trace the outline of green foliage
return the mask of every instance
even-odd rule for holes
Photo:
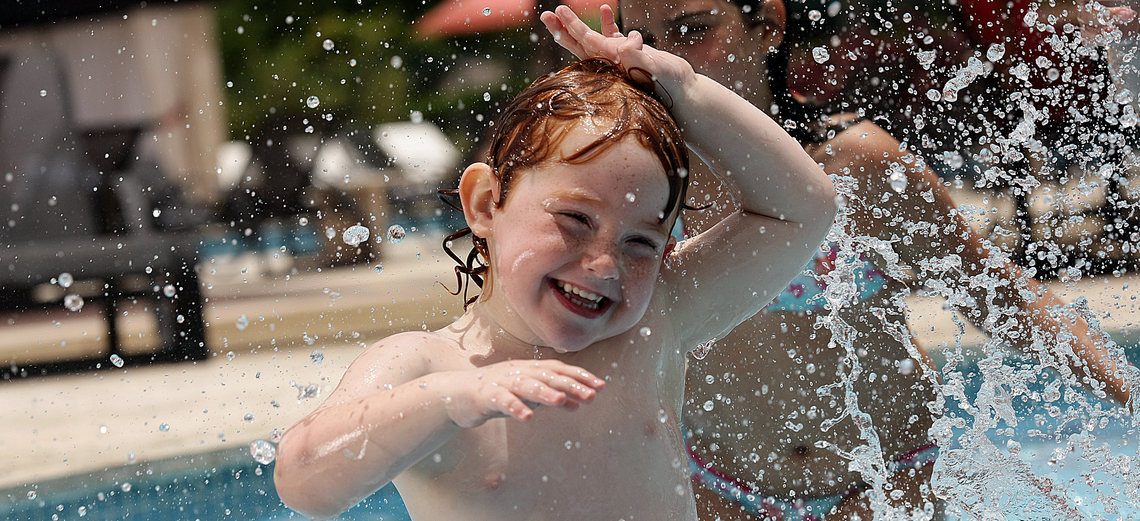
[[[389,0],[380,1],[300,2],[293,1],[233,0],[218,3],[217,8],[232,138],[249,140],[277,122],[307,120],[325,133],[348,127],[365,128],[378,123],[409,119],[413,111],[441,126],[463,146],[475,141],[486,121],[494,117],[494,106],[529,83],[527,64],[533,52],[529,28],[473,37],[448,39],[421,39],[411,31],[411,24],[433,6]],[[304,101],[311,96],[319,98],[319,106],[310,109]],[[471,74],[482,67],[500,74]],[[324,49],[326,39],[333,43],[332,51]],[[332,124],[322,120],[330,114]]]

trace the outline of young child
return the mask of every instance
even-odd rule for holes
[[[541,17],[563,46],[587,60],[537,80],[508,106],[496,124],[487,163],[472,164],[464,172],[457,191],[484,270],[473,269],[484,290],[454,324],[436,332],[407,332],[377,342],[350,366],[336,390],[319,409],[287,431],[280,443],[274,479],[283,502],[315,519],[330,519],[393,480],[414,519],[686,519],[697,519],[678,416],[683,396],[685,354],[700,343],[721,336],[769,302],[805,265],[833,221],[836,197],[828,179],[795,141],[763,113],[722,86],[696,73],[683,59],[642,45],[639,34],[603,36],[589,29],[566,7]],[[687,178],[686,142],[737,187],[740,210],[698,236],[675,245],[669,233],[683,202]],[[613,12],[604,7],[603,18],[612,26]],[[638,80],[654,88],[664,106]]]

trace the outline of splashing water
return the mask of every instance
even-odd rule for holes
[[[60,287],[65,289],[70,288],[74,281],[73,277],[69,272],[65,272],[58,275],[57,282]]]
[[[307,97],[306,102],[306,107],[313,109],[317,108],[320,104],[320,100],[316,95]]]
[[[298,403],[307,399],[319,397],[320,391],[320,387],[316,384],[309,384],[307,385],[291,382],[291,386],[298,388]]]
[[[124,366],[124,360],[117,354],[112,354],[109,358],[110,362],[116,367],[120,368]]]
[[[387,231],[387,237],[390,243],[397,244],[401,242],[406,236],[406,232],[403,226],[397,224],[389,227]]]
[[[239,316],[236,322],[236,327],[240,330],[244,330],[248,327],[249,323],[249,319],[247,315],[243,314],[244,315]]]
[[[269,442],[261,439],[251,442],[249,447],[250,453],[254,460],[263,465],[267,465],[275,460],[276,456],[276,448]]]
[[[353,225],[344,231],[342,235],[343,241],[350,246],[354,247],[366,241],[369,237],[370,233],[368,228],[360,225]]]
[[[84,304],[84,299],[80,295],[76,294],[70,294],[65,296],[64,301],[64,306],[69,310],[74,312],[78,312],[83,308]]]
[[[313,365],[320,365],[324,359],[324,355],[323,351],[319,350],[315,350],[310,353],[310,358]]]

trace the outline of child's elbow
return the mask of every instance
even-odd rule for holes
[[[314,520],[334,519],[347,508],[340,505],[331,494],[323,492],[317,470],[306,464],[309,459],[306,455],[305,444],[300,433],[288,432],[280,440],[274,471],[274,482],[279,498],[289,508]]]

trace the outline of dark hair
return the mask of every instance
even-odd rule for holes
[[[799,42],[815,38],[829,21],[822,15],[827,9],[827,0],[783,0],[787,12],[785,33],[780,45],[767,55],[767,79],[776,109],[773,119],[780,123],[790,135],[799,142],[819,143],[827,139],[819,129],[820,119],[829,111],[824,106],[799,102],[792,94],[788,80],[791,51]],[[749,30],[764,22],[759,16],[760,6],[764,0],[724,0],[739,9]],[[821,12],[820,21],[812,21],[809,12],[814,9]],[[618,22],[620,30],[625,31],[619,16]],[[767,112],[769,107],[759,107]]]
[[[659,159],[668,180],[669,199],[660,220],[664,223],[676,218],[683,204],[688,184],[689,156],[679,128],[666,107],[655,96],[649,74],[639,70],[627,71],[609,61],[595,58],[576,63],[539,78],[510,102],[494,124],[485,161],[498,178],[500,190],[496,207],[505,204],[517,171],[557,161],[572,164],[586,164],[627,137],[632,137]],[[466,298],[471,281],[482,288],[487,272],[487,247],[485,239],[472,235],[469,227],[445,237],[445,250],[459,265],[456,270],[459,285],[454,294],[464,291],[465,307],[478,297]],[[562,141],[583,117],[605,118],[613,123],[608,131],[584,148],[568,157],[554,158]],[[470,234],[473,246],[464,261],[451,250],[452,242]],[[446,196],[457,194],[457,190],[440,190]],[[444,199],[453,207],[460,209],[457,203]]]

